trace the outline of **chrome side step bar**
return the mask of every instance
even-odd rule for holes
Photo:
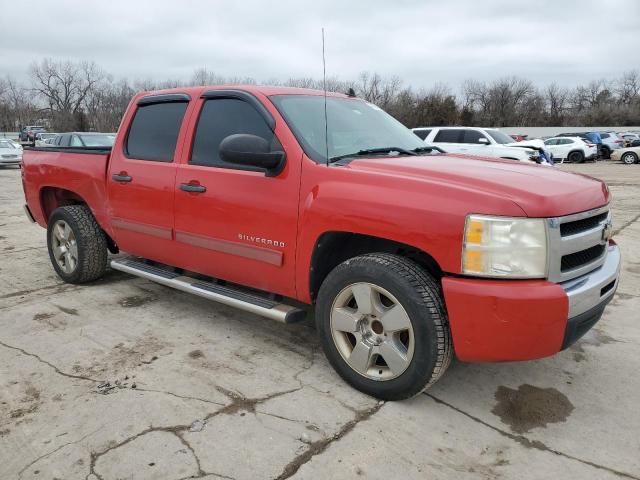
[[[230,306],[284,323],[293,323],[303,319],[306,312],[299,308],[274,301],[263,297],[226,286],[193,278],[134,259],[115,259],[110,262],[111,268],[131,274],[185,292],[189,293]]]

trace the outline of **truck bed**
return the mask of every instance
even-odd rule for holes
[[[38,147],[24,149],[22,169],[23,186],[28,206],[35,220],[42,226],[46,226],[46,220],[50,212],[47,206],[53,198],[65,197],[71,203],[79,196],[90,206],[98,223],[104,226],[108,224],[105,217],[106,202],[105,179],[111,149],[90,147],[80,148],[49,148]]]

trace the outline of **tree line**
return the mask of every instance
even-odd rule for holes
[[[426,90],[404,85],[399,77],[384,77],[374,72],[364,72],[351,81],[332,77],[326,80],[327,91],[346,92],[353,88],[357,96],[378,105],[409,127],[447,125],[460,125],[493,127],[516,126],[623,126],[640,125],[640,71],[630,69],[617,78],[595,80],[570,88],[554,83],[541,87],[524,78],[513,76],[490,81],[469,79],[462,82],[458,92],[454,92],[448,85],[438,84]],[[20,82],[9,76],[0,79],[0,131],[13,131],[24,125],[46,122],[53,131],[116,131],[130,99],[138,91],[194,85],[258,84],[255,78],[229,77],[219,75],[206,69],[196,69],[189,80],[142,80],[116,79],[93,62],[56,61],[45,59],[30,65],[28,79]],[[260,83],[266,84],[323,89],[323,79],[310,78],[271,79]]]

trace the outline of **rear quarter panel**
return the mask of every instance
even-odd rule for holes
[[[99,224],[104,228],[108,226],[107,217],[107,205],[105,193],[105,177],[109,154],[103,153],[79,153],[63,151],[56,151],[52,150],[24,150],[22,176],[26,201],[37,223],[45,228],[48,220],[42,199],[42,192],[47,187],[61,188],[72,192],[84,200],[92,211]]]

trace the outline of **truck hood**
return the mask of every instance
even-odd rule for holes
[[[404,178],[423,181],[426,185],[436,183],[450,187],[454,196],[456,190],[470,190],[514,201],[528,217],[551,217],[567,215],[600,207],[608,203],[610,198],[609,190],[605,183],[597,179],[584,175],[565,172],[555,167],[505,160],[443,154],[441,155],[409,156],[392,156],[355,159],[348,164],[347,168]]]

